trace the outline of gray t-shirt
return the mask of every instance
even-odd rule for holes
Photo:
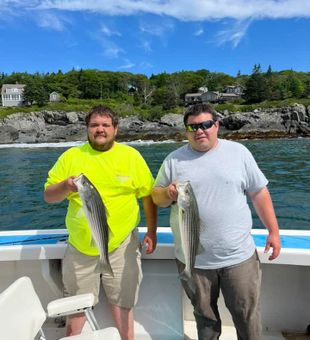
[[[240,263],[251,257],[255,250],[255,245],[251,235],[252,221],[251,212],[247,202],[247,192],[257,192],[268,184],[266,177],[262,173],[249,150],[240,143],[219,139],[217,146],[207,152],[199,152],[194,150],[187,144],[169,154],[163,163],[156,178],[155,185],[164,187],[173,182],[181,182],[189,180],[193,188],[198,205],[201,224],[200,241],[202,248],[196,257],[195,268],[213,269],[222,268]],[[170,215],[170,225],[174,234],[175,248],[175,254],[178,259],[184,262],[184,256],[181,246],[178,222],[178,205],[172,204]]]

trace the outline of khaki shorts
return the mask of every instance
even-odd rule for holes
[[[93,293],[95,296],[95,303],[98,303],[100,284],[101,281],[109,303],[125,308],[132,308],[137,302],[140,284],[142,279],[141,259],[140,244],[138,231],[136,228],[123,242],[118,248],[109,254],[109,260],[113,271],[114,277],[108,273],[95,273],[95,268],[99,260],[99,256],[89,256],[81,253],[72,246],[68,245],[62,264],[62,268],[64,288],[64,295],[69,296],[86,293]]]

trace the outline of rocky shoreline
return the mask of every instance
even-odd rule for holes
[[[294,104],[294,105],[282,108],[258,109],[252,112],[219,112],[221,127],[219,133],[220,137],[235,140],[241,139],[306,137],[310,137],[310,106],[306,107],[300,104]],[[0,144],[25,143],[40,143],[63,142],[81,141],[86,140],[86,132],[84,120],[86,112],[42,111],[43,112],[17,113],[10,115],[5,118],[0,120]],[[118,141],[148,140],[160,141],[167,140],[174,140],[179,141],[185,139],[183,120],[183,116],[179,114],[175,114],[169,113],[157,121],[142,120],[135,116],[120,119]]]

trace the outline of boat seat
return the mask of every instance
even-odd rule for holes
[[[18,279],[14,282],[5,290],[0,295],[0,320],[1,340],[31,340],[38,339],[37,334],[41,340],[48,340],[43,332],[42,327],[47,317],[55,317],[84,312],[92,330],[75,336],[64,337],[60,340],[120,340],[120,335],[115,327],[110,327],[100,330],[92,310],[94,299],[93,294],[84,294],[55,300],[49,303],[47,307],[48,312],[46,313],[34,288],[31,279],[25,276]]]

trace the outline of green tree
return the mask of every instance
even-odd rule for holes
[[[303,97],[307,97],[310,96],[310,79],[308,80],[306,80],[305,83]]]
[[[164,110],[168,110],[173,108],[177,105],[175,96],[168,87],[162,87],[155,90],[153,98],[153,105],[161,105]]]
[[[254,65],[253,72],[251,76],[248,79],[245,84],[246,88],[245,90],[244,97],[248,103],[258,103],[265,100],[269,98],[270,93],[269,92],[268,83],[266,79],[261,72],[261,68],[260,65]]]
[[[177,105],[184,105],[184,98],[186,93],[190,93],[197,92],[199,88],[205,85],[205,77],[200,73],[188,71],[184,71],[180,72],[172,73],[168,84],[168,88],[170,88],[175,97],[175,101]]]
[[[32,78],[34,79],[30,79],[26,81],[26,85],[23,92],[24,102],[31,105],[36,104],[39,106],[44,106],[48,101],[48,94],[44,86],[42,79],[41,79],[37,77]]]
[[[144,75],[140,74],[137,74],[139,75],[135,75],[131,80],[131,83],[136,89],[137,90],[134,96],[135,102],[138,105],[151,103],[153,94],[155,90],[155,86],[151,84],[150,80]]]
[[[302,96],[304,92],[304,86],[301,80],[295,76],[293,75],[289,75],[286,81],[287,83],[287,87],[293,97],[298,98],[302,97]]]

